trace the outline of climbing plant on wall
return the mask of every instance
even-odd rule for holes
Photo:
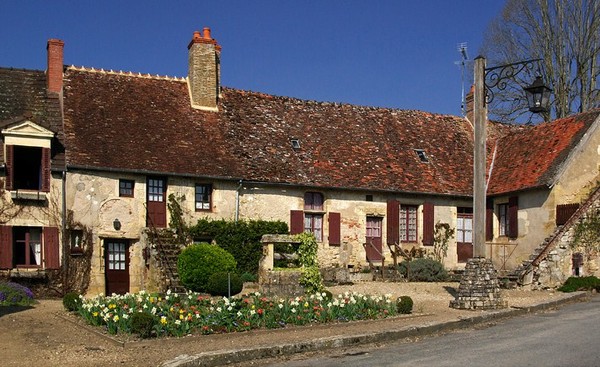
[[[324,289],[323,283],[318,264],[318,244],[315,237],[312,233],[302,233],[295,236],[295,239],[300,242],[298,249],[299,260],[302,274],[300,278],[300,283],[308,293],[314,293],[323,291]]]

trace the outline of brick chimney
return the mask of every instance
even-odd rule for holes
[[[202,34],[198,31],[195,32],[191,41],[188,46],[189,56],[188,87],[189,86],[192,107],[209,111],[218,111],[218,101],[220,94],[220,54],[221,48],[215,39],[211,38],[210,29],[205,27]]]
[[[472,123],[474,123],[474,85],[472,85],[470,90],[469,92],[465,97],[465,115],[468,120]]]
[[[62,92],[63,82],[63,57],[64,41],[57,39],[49,39],[47,43],[47,69],[46,73],[47,85],[47,90],[51,92],[60,93]]]

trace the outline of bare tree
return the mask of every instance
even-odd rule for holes
[[[489,108],[491,117],[509,122],[523,119],[522,114],[527,112],[526,101],[522,87],[532,83],[537,72],[544,73],[545,81],[554,91],[551,112],[543,116],[544,120],[559,118],[600,106],[600,0],[508,0],[502,12],[490,25],[486,33],[481,53],[488,59],[488,65],[498,65],[531,59],[543,59],[540,63],[541,70],[533,70],[533,75],[521,74],[520,79],[510,85],[507,89],[496,94]]]

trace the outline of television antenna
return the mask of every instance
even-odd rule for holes
[[[461,112],[464,117],[466,115],[465,96],[465,84],[466,64],[469,60],[467,49],[467,42],[462,42],[457,45],[457,49],[461,56],[461,60],[455,62],[461,69]]]

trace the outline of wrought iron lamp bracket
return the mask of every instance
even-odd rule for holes
[[[514,80],[517,75],[523,71],[530,72],[537,68],[538,75],[542,75],[542,67],[540,63],[541,59],[533,59],[524,61],[487,68],[485,68],[484,83],[486,96],[485,103],[490,104],[493,100],[495,95],[493,90],[496,88],[501,91],[507,88],[509,80]]]

